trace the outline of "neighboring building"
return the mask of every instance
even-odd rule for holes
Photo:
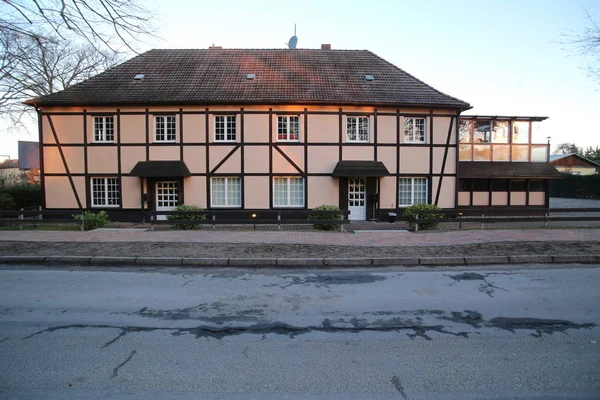
[[[0,163],[0,186],[9,186],[17,184],[21,182],[21,177],[22,175],[18,165],[18,160],[14,159],[7,159]]]
[[[591,175],[600,173],[600,164],[574,153],[570,153],[568,154],[556,154],[550,156],[550,161],[559,172],[575,175]]]
[[[26,180],[31,183],[40,183],[40,163],[39,142],[27,141],[18,141],[18,152],[19,156],[18,161],[18,166]]]
[[[472,106],[424,83],[369,51],[323,49],[243,50],[213,48],[206,50],[152,50],[62,92],[28,101],[39,111],[42,178],[45,208],[78,208],[105,209],[123,219],[135,219],[142,210],[168,210],[179,204],[197,204],[209,209],[282,210],[310,209],[323,204],[334,204],[351,211],[351,219],[376,219],[414,203],[434,203],[446,209],[466,205],[482,206],[548,205],[533,193],[542,188],[546,200],[547,180],[559,173],[546,162],[547,144],[536,146],[527,135],[525,152],[512,139],[526,137],[521,121],[497,117],[488,120],[495,125],[486,133],[478,116],[460,120],[461,143],[459,144],[459,115]],[[497,202],[490,187],[490,201],[484,204],[478,193],[479,179],[493,177],[504,183],[513,178],[524,180],[525,185],[508,183],[505,202]],[[507,142],[478,143],[480,134],[498,133],[497,125],[504,127]],[[529,130],[540,121],[526,118]],[[465,137],[467,123],[472,123],[470,137]],[[481,168],[494,171],[481,177]]]

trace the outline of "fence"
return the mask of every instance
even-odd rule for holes
[[[67,224],[79,225],[80,230],[84,230],[84,210],[41,210],[41,207],[28,207],[17,210],[0,210],[0,225],[17,225],[19,230],[22,230],[24,225],[30,225]],[[46,218],[49,217],[58,217],[64,217],[62,218]],[[78,214],[78,219],[73,216]]]
[[[600,174],[583,176],[564,174],[563,179],[550,182],[550,196],[555,197],[578,198],[591,198],[600,199]]]
[[[208,211],[149,211],[151,230],[154,230],[154,226],[162,224],[171,225],[212,225],[213,231],[216,225],[222,224],[235,225],[240,224],[253,225],[255,230],[257,224],[263,224],[278,225],[278,230],[281,230],[282,225],[297,224],[328,225],[340,225],[340,230],[343,230],[343,225],[349,223],[348,216],[349,210],[335,211],[327,211],[299,210],[291,212],[285,212],[273,210],[269,210],[252,212],[241,210],[212,210]],[[167,219],[171,215],[175,215],[181,217],[189,217],[196,216],[205,217],[202,219]],[[321,219],[324,217],[331,217],[331,219]],[[167,217],[164,219],[157,218],[161,216]]]
[[[442,218],[420,218],[417,214],[415,224],[415,231],[419,231],[419,225],[426,223],[434,223],[451,222],[458,223],[460,229],[465,223],[480,223],[480,229],[484,229],[486,223],[527,222],[544,222],[544,227],[548,227],[548,222],[553,222],[600,221],[600,216],[596,215],[556,216],[551,216],[550,213],[570,213],[587,214],[591,213],[600,214],[600,208],[539,208],[533,209],[519,208],[515,208],[508,211],[502,210],[478,209],[447,209],[437,210],[432,213],[444,215]],[[507,212],[513,212],[519,216],[506,216]],[[531,215],[522,215],[527,212]],[[465,211],[469,215],[463,215]]]

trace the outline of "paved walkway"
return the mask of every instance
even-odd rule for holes
[[[218,243],[304,244],[351,246],[437,246],[481,243],[521,241],[600,241],[600,229],[494,230],[468,230],[462,231],[417,233],[398,231],[387,231],[363,233],[315,232],[270,232],[258,231],[254,232],[202,231],[148,231],[117,229],[113,230],[98,230],[86,232],[70,231],[8,231],[0,232],[0,241],[57,242],[163,242]]]

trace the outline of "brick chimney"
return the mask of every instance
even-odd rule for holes
[[[213,43],[209,48],[209,49],[214,50],[218,49],[222,49],[222,46],[217,46]]]
[[[321,50],[331,50],[331,44],[322,44],[321,46]]]

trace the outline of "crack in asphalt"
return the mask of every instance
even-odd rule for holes
[[[51,333],[59,330],[93,328],[102,329],[116,329],[120,331],[116,337],[106,342],[101,348],[106,348],[130,333],[161,331],[170,331],[172,336],[193,335],[196,339],[203,338],[214,338],[219,340],[225,337],[247,334],[262,335],[263,339],[269,334],[283,335],[293,339],[299,335],[315,332],[325,333],[398,332],[404,332],[411,340],[420,337],[426,340],[434,340],[429,334],[433,332],[461,337],[468,339],[471,332],[460,331],[456,332],[448,329],[442,324],[423,325],[420,321],[420,316],[415,320],[399,318],[379,319],[369,323],[367,319],[353,318],[349,320],[340,319],[333,321],[329,319],[324,319],[320,325],[296,326],[280,322],[260,322],[252,325],[234,326],[211,326],[203,325],[188,328],[174,327],[157,327],[73,324],[46,328],[22,338],[26,340],[43,333]],[[487,328],[495,328],[504,330],[514,333],[518,330],[533,330],[532,336],[540,338],[545,334],[550,335],[556,332],[565,333],[569,329],[590,329],[597,325],[592,323],[584,323],[580,324],[565,320],[529,318],[496,317],[486,321],[479,312],[468,310],[462,312],[451,312],[450,316],[438,314],[437,319],[469,326],[474,329]]]
[[[113,372],[111,378],[112,379],[116,377],[117,377],[119,369],[129,362],[136,353],[136,350],[132,350],[132,351],[127,359],[123,362],[113,369]]]
[[[499,273],[493,273],[481,274],[473,272],[466,272],[461,274],[453,275],[444,275],[449,277],[457,283],[463,281],[473,281],[480,280],[485,282],[479,285],[479,291],[486,294],[490,297],[494,298],[493,294],[496,289],[508,292],[508,290],[494,285],[486,280],[487,276],[494,274],[499,275]]]
[[[407,395],[406,395],[404,387],[403,387],[399,378],[397,375],[393,375],[391,379],[391,382],[395,388],[402,396],[405,400],[407,399]]]

